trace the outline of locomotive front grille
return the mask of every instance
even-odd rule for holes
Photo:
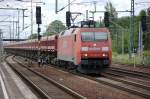
[[[109,63],[109,59],[107,58],[82,58],[81,61],[81,65],[92,66],[98,66],[105,65]]]

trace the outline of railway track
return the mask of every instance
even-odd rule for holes
[[[149,98],[150,96],[150,84],[147,84],[146,86],[146,84],[142,82],[137,82],[133,80],[135,79],[130,80],[132,79],[122,77],[119,75],[117,76],[116,74],[115,76],[111,74],[104,73],[104,75],[103,73],[104,77],[110,79],[110,81],[114,83],[113,87],[114,86],[118,88],[132,93],[143,97],[145,98]],[[101,78],[96,78],[99,79]]]
[[[103,77],[93,77],[81,74],[78,74],[74,72],[72,73],[86,78],[87,78],[91,80],[94,80],[95,81],[103,84],[106,85],[116,88],[120,90],[126,91],[130,93],[134,94],[138,96],[145,97],[143,98],[149,99],[150,95],[150,84],[148,80],[147,84],[148,82],[148,85],[145,85],[142,81],[142,83],[131,81],[127,78],[127,79],[122,78],[122,76],[120,74],[116,75],[118,74],[107,73],[109,74],[103,73],[100,75]]]
[[[138,96],[145,97],[143,98],[149,99],[150,95],[150,85],[149,81],[147,81],[147,85],[144,84],[146,83],[140,82],[134,82],[134,80],[130,81],[131,79],[126,78],[128,79],[121,78],[123,77],[119,74],[107,73],[109,74],[105,73],[100,74],[103,76],[101,77],[93,77],[81,74],[77,74],[77,75],[87,78],[91,80],[93,80],[100,83],[116,88],[120,90],[126,91],[130,93],[134,94]],[[143,77],[145,77],[145,74],[147,78],[147,74],[144,73]],[[134,74],[132,75],[136,75],[138,73]],[[76,74],[75,72],[72,73]],[[129,72],[128,74],[130,74]]]
[[[118,65],[125,66],[129,66],[131,67],[135,64],[129,64],[121,63],[113,62],[112,66]],[[150,68],[150,66],[148,65],[146,65],[142,64],[144,65],[138,64],[136,64],[137,67],[144,68]]]
[[[112,67],[108,69],[104,72],[101,74],[106,78],[110,79],[114,82],[112,83],[116,83],[118,85],[116,86],[115,84],[116,87],[121,88],[124,90],[128,91],[143,97],[148,98],[150,97],[150,74],[148,73],[139,72],[135,71],[126,70],[118,68]]]
[[[34,89],[39,96],[40,94],[40,98],[43,99],[63,99],[61,98],[68,99],[86,99],[85,97],[64,86],[49,78],[28,68],[29,67],[25,66],[17,61],[11,56],[11,57],[6,58],[6,61],[9,66],[18,74],[19,74],[20,77],[28,83],[28,85]]]
[[[102,73],[104,77],[117,81],[122,82],[126,84],[128,84],[141,88],[148,90],[150,90],[150,83],[146,81],[144,82],[145,81],[141,81],[141,79],[137,79],[129,77],[124,77],[116,74],[110,73]],[[147,82],[147,83],[146,84],[146,82]]]
[[[94,81],[98,82],[98,83],[110,86],[114,88],[118,88],[117,89],[125,91],[133,94],[138,96],[146,98],[146,99],[150,97],[150,86],[146,85],[145,85],[131,81],[123,79],[120,79],[123,77],[121,75],[113,74],[112,73],[108,74],[106,74],[105,72],[104,77],[94,77],[78,73],[74,71],[71,71],[65,70],[59,67],[56,67],[64,71],[70,72],[70,73],[81,76]],[[121,78],[119,78],[120,76]]]
[[[130,76],[138,77],[142,77],[145,78],[150,79],[150,73],[146,73],[142,72],[134,71],[122,69],[120,68],[111,67],[106,71],[109,72],[115,72],[117,75],[118,73]]]
[[[105,74],[105,76],[101,77],[93,77],[81,74],[76,74],[78,75],[82,75],[82,77],[84,77],[88,79],[93,80],[99,83],[110,86],[110,87],[117,88],[117,89],[125,91],[133,94],[144,98],[149,99],[150,95],[150,86],[148,86],[138,83],[127,80],[117,78],[109,75],[109,76]]]

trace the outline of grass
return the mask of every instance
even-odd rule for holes
[[[143,64],[146,65],[150,65],[150,51],[144,51],[144,58],[141,56],[137,54],[136,53],[134,58],[134,56],[131,58],[130,59],[128,54],[125,54],[121,55],[123,54],[119,54],[115,52],[113,52],[112,60],[113,58],[112,62],[113,60],[113,63],[117,63],[128,64],[134,64],[135,63],[137,65]]]

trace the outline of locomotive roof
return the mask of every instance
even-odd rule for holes
[[[63,31],[59,34],[59,38],[61,36],[65,36],[69,35],[74,34],[77,29],[78,31],[78,28],[70,28],[70,29]]]
[[[91,31],[96,31],[94,32],[99,31],[104,32],[108,32],[110,31],[106,28],[71,28],[69,29],[64,31],[59,34],[59,37],[66,36],[73,34],[74,34],[78,33],[75,31],[82,31],[80,32],[84,31],[88,31],[86,32]]]

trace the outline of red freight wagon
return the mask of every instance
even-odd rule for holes
[[[53,36],[42,37],[42,38],[40,42],[40,49],[44,51],[49,51],[56,52],[57,50],[57,35],[51,35]]]
[[[56,57],[57,53],[57,35],[51,35],[53,36],[42,37],[40,41],[40,42],[39,44],[37,39],[26,40],[28,41],[15,42],[4,46],[5,50],[8,52],[19,55],[30,58],[35,59],[38,57],[37,54],[38,56],[37,52],[38,54],[38,49],[40,49],[41,55],[42,56],[44,57],[49,56],[49,58],[53,58]]]

